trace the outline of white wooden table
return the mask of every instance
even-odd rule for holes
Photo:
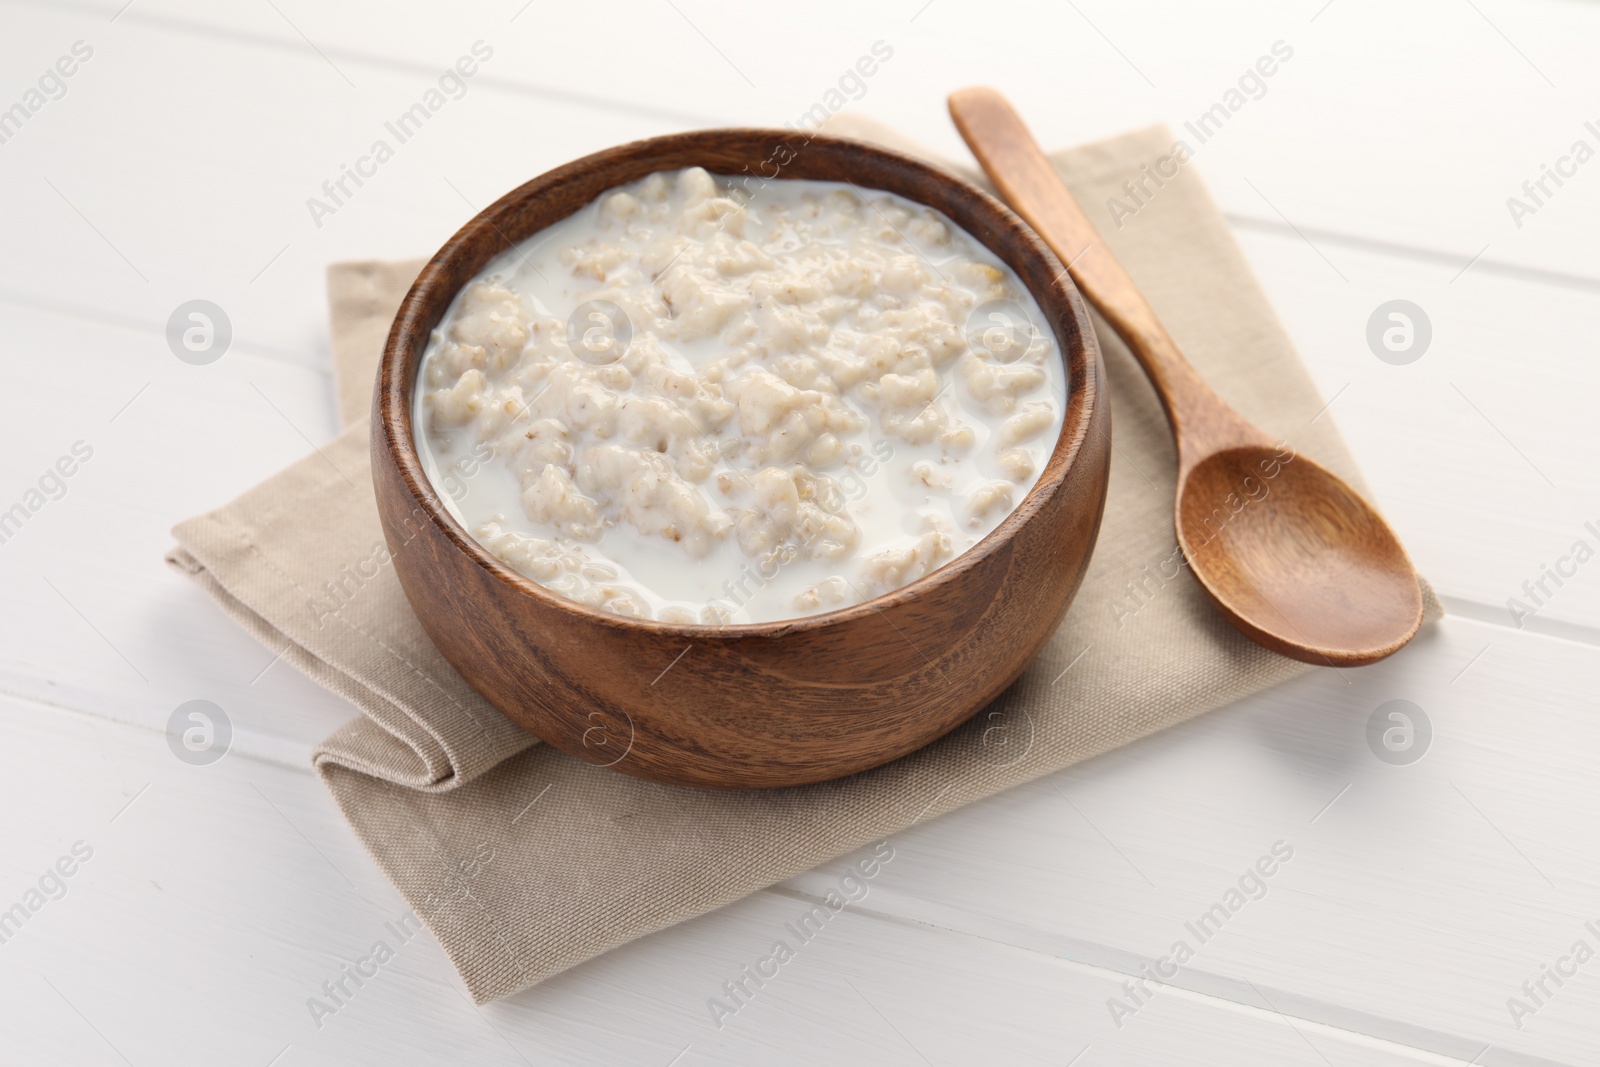
[[[25,509],[0,548],[1,909],[25,906],[0,947],[0,1062],[7,1064],[669,1063],[1499,1064],[1600,1062],[1600,959],[1577,961],[1575,942],[1600,953],[1600,564],[1570,556],[1577,540],[1599,550],[1600,163],[1572,153],[1600,148],[1600,8],[1557,0],[1349,0],[1208,4],[823,2],[755,8],[728,0],[647,0],[621,5],[486,0],[442,5],[253,0],[0,4],[0,109],[24,105],[0,131],[0,344],[7,382],[0,432],[0,509]],[[280,663],[161,562],[173,521],[220,504],[335,432],[321,273],[330,260],[429,253],[477,206],[546,168],[622,140],[698,125],[798,122],[878,40],[894,50],[850,104],[953,156],[962,150],[942,111],[947,90],[987,82],[1007,90],[1048,144],[1070,144],[1145,123],[1197,121],[1279,40],[1293,51],[1200,149],[1197,161],[1290,329],[1385,509],[1447,604],[1450,617],[1393,660],[1358,672],[1326,672],[903,834],[873,887],[719,1029],[706,1005],[843,871],[828,867],[623,949],[504,1002],[474,1009],[430,936],[415,936],[335,1014],[315,1021],[306,1003],[407,912],[307,768],[309,748],[353,711]],[[330,215],[306,207],[478,40],[494,50],[476,75]],[[1135,1011],[1123,984],[1143,976],[1278,841],[1294,850],[1266,887]],[[233,722],[232,751],[211,767],[176,760],[164,735],[172,710],[191,698],[216,701]],[[176,360],[164,335],[172,309],[199,297],[223,307],[234,331],[227,357],[206,367]],[[1432,343],[1409,365],[1381,361],[1366,341],[1374,309],[1400,298],[1424,309]],[[1424,709],[1433,737],[1416,763],[1381,761],[1366,739],[1374,710],[1398,698]],[[1508,597],[1539,608],[1516,625]]]

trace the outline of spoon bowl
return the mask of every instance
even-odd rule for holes
[[[1270,445],[1244,445],[1210,453],[1197,462],[1178,485],[1176,519],[1178,541],[1194,575],[1234,626],[1262,645],[1286,655],[1336,666],[1358,666],[1381,660],[1407,643],[1420,627],[1423,609],[1421,592],[1403,547],[1379,514],[1341,478],[1307,458]]]

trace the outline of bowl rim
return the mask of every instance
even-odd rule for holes
[[[843,625],[920,598],[936,587],[953,581],[1005,547],[1063,486],[1079,458],[1097,405],[1105,403],[1097,338],[1080,294],[1058,257],[1024,220],[998,199],[955,174],[898,151],[847,138],[766,127],[714,127],[673,133],[618,144],[558,166],[512,189],[467,221],[424,265],[399,305],[384,345],[375,385],[373,443],[382,442],[414,505],[411,516],[421,515],[491,578],[556,609],[613,629],[704,641],[767,638]],[[412,399],[424,350],[438,321],[424,322],[423,309],[433,289],[448,287],[448,270],[458,258],[472,259],[471,243],[487,225],[499,236],[502,246],[472,267],[468,280],[450,290],[441,318],[464,286],[497,254],[537,233],[508,234],[500,223],[528,200],[574,184],[583,185],[591,172],[642,155],[677,154],[737,138],[782,145],[799,142],[797,153],[819,146],[848,159],[863,172],[860,190],[889,193],[933,209],[1014,270],[1044,314],[1064,365],[1067,396],[1060,433],[1036,483],[995,529],[926,576],[857,604],[790,619],[731,624],[679,623],[625,616],[585,605],[536,582],[497,558],[453,518],[425,471],[414,439]],[[1016,253],[1010,257],[943,209],[914,196],[880,187],[870,174],[896,170],[938,184],[969,213],[986,214],[1015,241]],[[1029,285],[1009,259],[1029,257],[1041,260],[1051,280],[1040,292]],[[614,184],[600,187],[563,219],[582,209],[609,190],[660,170],[679,169],[694,163],[666,163]],[[777,174],[760,180],[819,180],[783,173],[783,163]],[[1076,338],[1063,337],[1061,324],[1073,323]],[[714,175],[738,177],[708,166]]]

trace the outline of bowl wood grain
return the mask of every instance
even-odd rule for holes
[[[587,761],[662,782],[724,787],[774,787],[813,783],[869,769],[924,746],[964,722],[1014,681],[1055,631],[1083,577],[1099,527],[1109,472],[1110,413],[1098,348],[1081,300],[1060,262],[1019,218],[976,187],[909,157],[856,142],[783,130],[717,129],[666,136],[614,147],[557,168],[508,193],[466,224],[426,265],[401,305],[385,347],[375,393],[371,456],[376,499],[398,576],[422,625],[447,659],[492,705],[545,741]],[[743,181],[752,194],[770,180],[821,179],[891,192],[941,211],[1013,268],[1037,301],[1064,358],[1068,393],[1063,428],[1037,484],[991,535],[931,575],[866,603],[802,619],[733,626],[681,625],[625,618],[580,605],[522,576],[491,555],[452,518],[423,471],[413,436],[412,397],[423,349],[457,292],[497,254],[588,204],[604,191],[660,171],[692,166]]]

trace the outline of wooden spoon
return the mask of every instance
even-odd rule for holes
[[[1005,201],[1036,230],[1068,268],[1077,286],[1134,353],[1158,393],[1178,444],[1176,537],[1193,572],[1227,620],[1250,638],[1284,655],[1318,665],[1361,666],[1390,656],[1416,635],[1423,615],[1419,578],[1395,534],[1371,505],[1338,476],[1280,444],[1243,418],[1209,388],[1183,356],[1125,270],[1114,257],[1010,104],[992,88],[971,88],[951,95],[948,105],[956,126]]]

